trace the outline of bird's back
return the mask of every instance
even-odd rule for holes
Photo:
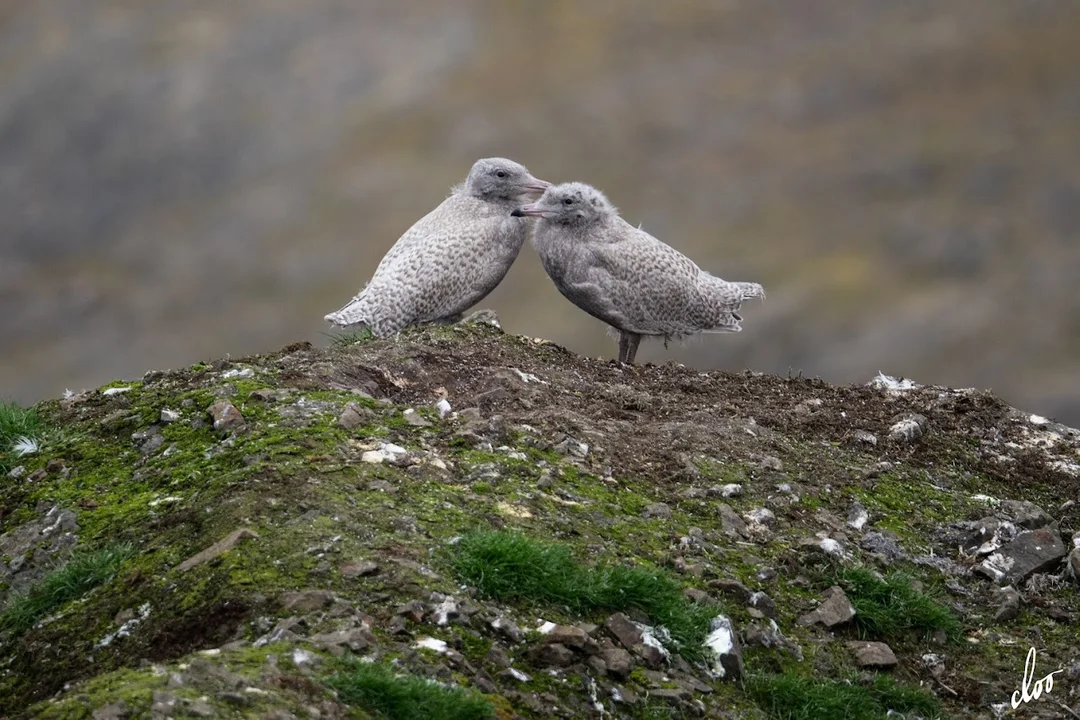
[[[381,260],[369,282],[351,302],[326,318],[338,324],[365,323],[375,335],[391,334],[410,324],[437,320],[457,315],[483,299],[503,278],[519,252],[525,238],[525,220],[510,217],[510,207],[455,192],[406,231]]]

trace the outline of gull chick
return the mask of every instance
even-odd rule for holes
[[[528,197],[542,193],[551,184],[533,177],[523,165],[504,158],[485,158],[474,163],[465,182],[453,188],[449,197],[405,232],[382,259],[368,284],[340,310],[326,315],[325,319],[338,326],[364,325],[375,337],[392,335],[411,325],[429,322],[457,322],[464,312],[484,299],[501,281],[517,257],[527,235],[526,218],[511,215],[512,210]]]
[[[576,182],[549,187],[537,202],[514,209],[513,215],[538,217],[532,240],[544,267],[560,293],[583,311],[605,322],[619,332],[619,362],[633,364],[642,336],[661,336],[666,340],[702,333],[740,332],[742,317],[738,314],[742,301],[766,295],[760,283],[729,282],[709,274],[680,252],[623,220],[604,194],[592,186]]]

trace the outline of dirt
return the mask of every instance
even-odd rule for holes
[[[996,587],[972,571],[981,557],[956,550],[970,520],[1004,514],[1000,500],[1027,500],[1049,513],[1066,546],[1080,525],[1075,500],[1080,493],[1080,434],[1010,407],[989,393],[929,387],[898,391],[752,373],[703,373],[673,364],[631,367],[585,358],[550,343],[473,324],[412,330],[399,337],[322,350],[297,342],[280,352],[149,374],[118,395],[93,391],[38,406],[52,427],[38,454],[19,460],[35,482],[6,479],[0,485],[0,535],[13,533],[53,505],[78,510],[80,549],[134,539],[141,550],[116,575],[82,599],[55,609],[24,634],[0,633],[0,704],[11,717],[80,717],[123,698],[134,717],[152,717],[155,693],[167,692],[185,709],[203,697],[227,717],[282,711],[299,718],[347,713],[323,682],[342,650],[309,640],[359,632],[373,640],[355,652],[485,693],[503,717],[598,717],[597,701],[611,717],[768,717],[739,684],[716,679],[676,658],[658,673],[639,664],[627,679],[605,674],[601,664],[562,652],[554,675],[540,666],[538,620],[588,624],[597,642],[608,642],[602,616],[576,618],[556,606],[498,603],[463,588],[445,559],[461,532],[495,526],[569,544],[580,560],[640,564],[671,572],[689,589],[722,605],[743,638],[762,636],[760,611],[717,590],[732,581],[768,594],[784,644],[744,648],[749,673],[792,672],[844,678],[862,673],[844,644],[858,637],[850,625],[831,630],[795,624],[821,601],[838,565],[909,572],[962,619],[964,640],[949,646],[923,634],[888,640],[899,661],[891,673],[900,683],[935,694],[949,717],[991,718],[1019,685],[1027,648],[1038,645],[1040,671],[1063,670],[1054,691],[1026,708],[1049,717],[1080,697],[1080,658],[1072,623],[1080,618],[1080,596],[1060,565],[1021,583],[1021,610],[1013,620],[995,621]],[[233,692],[189,670],[193,657],[228,675],[233,685],[254,688],[242,713],[214,693]],[[243,526],[259,535],[184,573],[181,564]],[[328,590],[329,605],[290,616],[277,599],[294,590]],[[733,534],[722,529],[720,503],[745,519],[766,508],[775,518]],[[207,408],[224,398],[244,415],[234,430],[213,430]],[[125,635],[102,647],[120,612],[148,606],[148,614]],[[470,610],[445,626],[434,623],[430,611],[448,595]],[[513,618],[525,640],[511,643],[490,624],[495,617]],[[866,533],[880,533],[899,550],[892,559],[868,548]],[[350,402],[365,424],[346,429],[336,422]],[[447,641],[447,654],[413,647],[424,635]],[[505,674],[505,658],[531,678],[527,683]],[[840,561],[818,547],[825,539],[844,549]],[[905,418],[918,437],[903,439],[893,429]],[[856,506],[867,511],[865,527],[847,523]],[[944,671],[929,671],[926,654],[944,657]],[[159,447],[143,452],[146,434],[164,436]],[[444,397],[453,414],[443,419],[435,406]],[[175,422],[160,421],[163,407],[180,413]],[[421,621],[397,611],[412,602]]]

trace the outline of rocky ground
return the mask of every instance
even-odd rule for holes
[[[829,718],[836,717],[1076,717],[1080,709],[1079,615],[1080,433],[1012,408],[989,394],[894,382],[839,388],[808,378],[695,371],[674,364],[629,368],[578,356],[543,340],[505,334],[487,321],[409,331],[396,341],[347,338],[325,351],[300,342],[276,353],[195,365],[41,403],[27,440],[8,441],[0,462],[0,709],[11,718],[255,717],[260,718],[408,717],[433,692],[425,717]],[[1053,685],[1015,711],[1009,706],[1030,648],[1037,649],[1035,680],[1057,670]]]

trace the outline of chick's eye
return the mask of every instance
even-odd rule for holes
[[[573,199],[569,198],[565,198],[563,201],[564,204],[568,206],[573,204],[574,203]]]
[[[505,178],[507,174],[504,170],[500,170],[496,172],[496,176],[500,178]]]

